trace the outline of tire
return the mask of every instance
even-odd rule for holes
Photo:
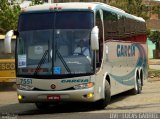
[[[100,109],[104,109],[109,103],[111,98],[111,95],[110,86],[107,80],[105,82],[105,86],[104,95],[105,95],[104,99],[102,99],[96,102],[95,103],[96,108]]]
[[[140,94],[142,91],[142,80],[139,78],[137,81],[137,85],[138,89],[137,94]]]
[[[140,94],[142,90],[142,80],[137,76],[136,75],[136,79],[135,82],[136,80],[135,84],[136,82],[134,89],[131,90],[131,92],[133,95]]]

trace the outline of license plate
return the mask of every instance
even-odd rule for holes
[[[48,98],[46,99],[51,100],[55,100],[59,101],[60,100],[60,96],[58,95],[50,95],[46,97]]]

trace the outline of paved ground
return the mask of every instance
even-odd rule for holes
[[[46,111],[42,111],[37,109],[34,104],[19,104],[17,100],[17,95],[15,91],[11,91],[7,92],[3,91],[0,92],[0,114],[3,119],[8,114],[10,118],[7,119],[11,119],[11,117],[14,117],[14,119],[38,119],[36,118],[43,119],[72,119],[104,119],[111,118],[113,113],[127,113],[125,114],[132,113],[158,113],[160,114],[160,79],[156,78],[152,78],[145,82],[143,89],[142,94],[135,95],[131,95],[127,93],[120,94],[113,97],[112,98],[110,105],[105,108],[107,109],[101,110],[96,110],[90,106],[85,104],[72,104],[74,103],[69,104],[61,105],[58,107],[53,108],[53,110]],[[159,119],[160,115],[157,115],[156,114],[157,119]]]
[[[149,64],[154,65],[160,65],[160,59],[149,59]]]
[[[151,69],[160,70],[160,59],[149,59],[149,68]]]
[[[151,69],[160,70],[160,65],[149,65],[150,70]]]

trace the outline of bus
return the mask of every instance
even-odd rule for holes
[[[10,53],[5,53],[4,50],[4,43],[5,35],[0,35],[0,83],[7,83],[5,82],[10,83],[8,82],[12,83],[14,82],[15,84],[16,80],[15,67],[15,40],[16,42],[15,38],[16,39],[14,35],[12,38],[11,48],[12,52]]]
[[[17,78],[16,83],[17,85],[18,99],[20,103],[34,103],[40,109],[44,109],[63,102],[90,102],[94,104],[99,108],[105,108],[109,103],[112,96],[121,93],[125,91],[129,91],[133,94],[137,94],[141,93],[144,79],[147,79],[147,56],[146,33],[146,24],[144,19],[127,13],[122,10],[103,3],[95,3],[90,2],[86,3],[77,2],[75,3],[61,3],[40,5],[29,7],[23,10],[19,17],[18,30],[14,32],[17,36],[16,42],[16,74]],[[80,53],[74,54],[74,52],[80,40],[83,40],[84,44],[89,50],[89,55],[87,56]]]

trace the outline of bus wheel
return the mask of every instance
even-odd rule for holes
[[[41,110],[44,110],[49,109],[53,106],[49,103],[44,103],[46,102],[42,103],[35,103],[36,107]]]
[[[142,90],[142,80],[139,78],[138,77],[137,84],[137,90],[138,88],[137,93],[140,94]]]
[[[142,90],[142,81],[141,80],[137,75],[136,79],[136,83],[134,89],[131,90],[131,93],[135,95],[138,94],[140,94]]]
[[[100,109],[104,109],[109,103],[111,98],[110,86],[107,80],[105,82],[105,88],[104,92],[105,98],[100,100],[96,102],[95,101],[96,108]]]

